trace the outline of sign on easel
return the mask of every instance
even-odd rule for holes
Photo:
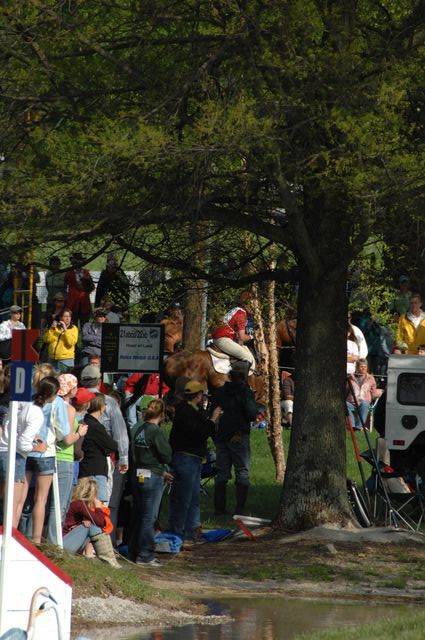
[[[101,367],[102,372],[128,372],[161,373],[163,365],[164,335],[164,325],[160,324],[102,324]]]

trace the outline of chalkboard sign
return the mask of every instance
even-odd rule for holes
[[[101,368],[103,372],[132,372],[161,373],[163,364],[164,334],[164,324],[120,324],[102,324]]]

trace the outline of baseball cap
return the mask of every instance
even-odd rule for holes
[[[21,312],[22,310],[20,306],[16,305],[12,305],[10,308],[10,312],[12,313],[17,312]]]
[[[82,370],[81,375],[81,380],[87,380],[98,379],[101,377],[101,373],[99,368],[93,365],[88,365]]]
[[[57,300],[64,301],[65,299],[65,297],[63,293],[57,292],[54,296],[54,298],[52,299]]]
[[[74,400],[77,405],[81,405],[86,403],[96,397],[96,394],[95,394],[91,392],[87,389],[79,387],[75,396],[74,395]]]
[[[199,381],[195,380],[189,380],[191,381],[187,382],[184,388],[184,394],[186,395],[190,395],[198,393],[201,391],[205,391],[203,386]]]
[[[399,282],[407,282],[409,281],[409,277],[406,275],[401,275],[399,278]]]
[[[103,307],[99,307],[94,310],[94,317],[98,317],[102,316],[106,317],[108,315],[108,311],[104,308]]]

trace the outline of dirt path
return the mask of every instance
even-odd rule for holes
[[[221,542],[195,545],[193,549],[173,556],[164,554],[161,558],[163,566],[155,571],[132,567],[140,573],[140,579],[154,587],[174,591],[187,598],[184,610],[164,608],[164,603],[143,603],[126,600],[112,595],[106,598],[91,598],[82,593],[74,600],[73,621],[74,630],[83,630],[94,625],[102,636],[101,626],[107,621],[109,626],[114,623],[128,627],[137,622],[151,628],[196,622],[202,624],[218,624],[224,620],[206,616],[204,606],[199,603],[207,597],[251,596],[257,594],[280,595],[301,598],[334,598],[391,603],[425,603],[425,536],[393,531],[388,529],[348,530],[321,528],[292,536],[285,536],[266,529],[258,533],[257,541],[253,542],[244,537]],[[121,637],[117,628],[118,635],[108,632],[110,640]]]
[[[190,596],[209,595],[240,595],[258,593],[282,593],[299,597],[335,597],[354,599],[372,598],[376,600],[425,602],[425,536],[386,529],[354,530],[344,530],[322,528],[293,536],[283,536],[264,529],[255,543],[244,538],[211,544],[196,545],[193,550],[179,554],[167,562],[165,570],[149,578],[149,583],[166,588],[174,588]]]

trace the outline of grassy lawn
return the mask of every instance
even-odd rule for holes
[[[324,631],[313,633],[305,634],[297,636],[297,640],[386,640],[419,640],[424,637],[425,619],[425,613],[416,613],[412,611],[406,614],[378,622],[373,624],[357,626],[352,628],[345,627],[339,630]]]
[[[281,485],[276,483],[275,478],[274,465],[265,432],[261,430],[253,430],[251,436],[251,483],[247,506],[247,513],[257,517],[273,519],[278,509],[281,491]],[[215,481],[211,480],[206,486],[207,495],[201,498],[201,512],[204,528],[213,528],[217,526],[230,526],[233,522],[231,518],[215,518],[212,499]],[[347,453],[347,477],[355,479],[359,487],[363,486],[350,435],[347,431],[346,449]],[[355,436],[360,453],[368,448],[364,434],[357,432]],[[232,509],[234,502],[234,484],[230,481],[228,489],[228,508]],[[288,452],[290,435],[289,430],[283,430],[283,442],[286,457]],[[161,521],[165,519],[168,512],[168,500],[164,500]],[[365,477],[369,478],[371,467],[364,460],[363,465]],[[372,433],[371,439],[373,445],[375,441],[376,434]]]

